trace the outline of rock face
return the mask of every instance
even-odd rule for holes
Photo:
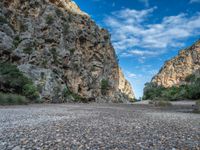
[[[127,102],[126,95],[130,98],[134,98],[131,86],[124,77],[118,65],[115,52],[112,46],[109,33],[104,29],[99,28],[90,18],[86,13],[82,12],[76,4],[70,0],[33,0],[29,1],[21,0],[2,0],[0,4],[0,61],[8,61],[17,65],[22,72],[34,81],[39,90],[41,98],[48,102],[59,102],[66,101],[66,97],[65,91],[76,94],[85,99],[95,100],[99,102]],[[108,83],[107,91],[102,93],[102,80],[106,80]],[[68,95],[67,100],[71,99]]]
[[[122,93],[126,93],[126,94],[129,98],[134,99],[134,95],[131,85],[125,78],[123,73],[121,69],[119,69],[119,89],[120,89]]]
[[[177,56],[166,62],[157,75],[153,77],[152,82],[156,83],[158,85],[166,87],[177,86],[183,84],[185,84],[185,81],[186,77],[192,74],[200,74],[200,40],[198,41],[190,47],[180,51],[178,55],[179,56]]]

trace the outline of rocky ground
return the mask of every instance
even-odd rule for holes
[[[126,149],[142,149],[147,150],[151,149],[168,150],[182,149],[186,150],[193,149],[200,150],[200,115],[187,112],[186,109],[190,111],[189,107],[180,107],[174,106],[169,109],[168,108],[162,109],[147,105],[104,104],[41,104],[43,105],[12,106],[0,107],[0,150],[11,149],[17,150],[24,149],[74,149],[72,150],[81,149],[89,149],[93,150],[100,149],[117,149],[121,150]]]

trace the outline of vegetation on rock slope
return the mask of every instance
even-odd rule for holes
[[[196,76],[197,75],[192,74],[185,79],[186,82],[187,83],[179,86],[173,86],[169,88],[161,87],[163,86],[158,86],[154,83],[147,83],[145,84],[144,93],[143,99],[146,100],[148,99],[153,100],[161,99],[166,100],[170,100],[175,101],[173,100],[191,99],[200,99],[200,77]]]
[[[0,93],[0,103],[2,104],[7,103],[11,104],[22,103],[26,103],[25,97],[19,96],[22,95],[29,99],[33,101],[36,101],[39,97],[38,91],[31,80],[32,79],[30,79],[24,75],[23,74],[15,65],[8,63],[2,63],[1,61],[0,66],[0,86],[1,84],[0,91],[4,92],[2,93]],[[6,93],[14,93],[19,95],[8,94],[4,94]]]

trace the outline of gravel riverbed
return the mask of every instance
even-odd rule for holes
[[[81,150],[111,150],[109,149],[122,150],[128,149],[135,150],[135,149],[152,150],[200,150],[200,115],[186,112],[184,107],[184,111],[182,111],[181,107],[177,108],[175,107],[162,109],[147,105],[115,104],[37,104],[39,105],[16,106],[0,106],[0,150],[21,150],[31,149],[38,150],[42,149],[47,150],[66,150],[64,149]]]

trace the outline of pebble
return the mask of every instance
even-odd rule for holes
[[[9,149],[16,150],[21,150],[34,149],[38,150],[42,149],[46,150],[53,149],[62,149],[69,148],[73,150],[80,149],[78,150],[93,149],[97,150],[106,149],[117,149],[121,150],[132,149],[145,149],[143,150],[164,149],[174,150],[179,149],[189,149],[200,150],[200,115],[196,114],[181,112],[181,108],[178,112],[176,108],[167,110],[168,109],[163,110],[151,107],[136,105],[112,104],[60,104],[44,105],[39,105],[17,106],[14,107],[10,106],[0,108],[0,149],[5,150]]]

